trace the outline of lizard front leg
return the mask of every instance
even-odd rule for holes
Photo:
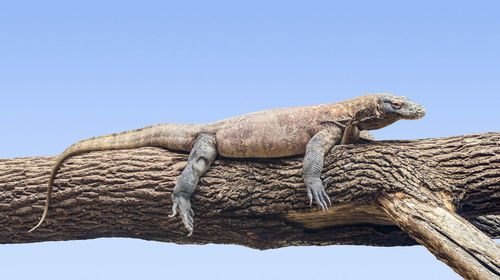
[[[319,132],[311,138],[307,145],[303,165],[303,175],[307,190],[307,194],[310,200],[310,205],[312,205],[313,197],[315,202],[325,211],[329,208],[326,201],[331,205],[331,201],[325,191],[320,177],[323,169],[324,155],[332,148],[334,144],[339,142],[342,137],[342,132],[340,128],[336,127],[330,127]]]
[[[192,234],[194,229],[193,222],[193,211],[191,207],[190,197],[196,188],[200,178],[208,169],[215,159],[217,154],[215,135],[211,134],[202,134],[197,139],[190,153],[187,165],[183,171],[174,188],[172,195],[173,206],[172,207],[172,214],[168,217],[174,217],[177,213],[177,208],[185,226],[189,230],[188,237]]]

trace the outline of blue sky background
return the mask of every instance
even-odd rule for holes
[[[496,1],[341,1],[177,1],[4,1],[0,6],[0,122],[3,135],[0,139],[0,158],[55,155],[77,140],[164,122],[199,123],[270,108],[335,102],[368,93],[387,92],[405,96],[426,105],[427,117],[417,121],[402,121],[374,133],[380,139],[411,139],[446,136],[493,131],[499,131],[500,85],[500,3]],[[135,279],[145,277],[149,279],[256,279],[403,279],[453,279],[460,279],[455,273],[420,246],[405,248],[382,248],[349,246],[297,247],[260,251],[237,246],[184,246],[128,239],[99,239],[95,240],[14,245],[0,245],[0,268],[5,279],[68,279]]]

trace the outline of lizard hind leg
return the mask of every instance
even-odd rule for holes
[[[188,237],[192,234],[194,228],[193,223],[193,211],[191,207],[190,197],[196,188],[200,178],[208,169],[215,159],[217,154],[215,135],[213,134],[201,134],[197,139],[190,153],[187,165],[181,174],[174,188],[172,195],[172,200],[173,204],[172,209],[172,214],[168,216],[172,217],[176,216],[178,210],[185,227],[189,230]]]

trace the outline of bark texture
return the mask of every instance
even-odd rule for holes
[[[157,148],[95,152],[69,158],[62,166],[56,176],[51,207],[46,221],[41,228],[31,234],[27,232],[39,219],[42,212],[48,176],[56,157],[0,159],[0,237],[0,243],[21,243],[51,240],[68,240],[104,237],[128,237],[179,243],[200,244],[210,243],[235,244],[261,249],[298,245],[354,244],[359,245],[392,246],[423,244],[441,259],[452,256],[439,257],[443,239],[435,236],[435,231],[422,230],[419,221],[428,220],[424,224],[454,222],[474,228],[467,220],[489,237],[500,239],[500,133],[486,133],[473,135],[406,141],[379,141],[363,144],[334,146],[325,159],[324,178],[330,177],[326,190],[334,205],[326,213],[309,206],[302,178],[302,156],[276,159],[238,159],[218,158],[202,178],[192,200],[195,217],[194,235],[186,239],[186,231],[178,218],[167,218],[171,210],[170,196],[176,181],[187,161],[187,153],[179,153]],[[499,277],[499,245],[494,243],[487,249],[490,259],[479,259],[479,263],[492,275]],[[467,274],[456,269],[461,262],[450,261],[449,265],[466,278],[478,278],[484,271]],[[433,214],[423,215],[427,210],[408,207],[412,204],[427,205]],[[425,243],[436,237],[435,246]],[[459,236],[447,236],[454,243]]]

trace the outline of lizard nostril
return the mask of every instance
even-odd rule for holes
[[[426,113],[426,111],[424,107],[423,106],[419,108],[419,111],[420,115],[424,116]]]
[[[424,107],[420,105],[420,106],[416,108],[416,115],[417,119],[420,118],[422,118],[426,113],[426,111]]]

